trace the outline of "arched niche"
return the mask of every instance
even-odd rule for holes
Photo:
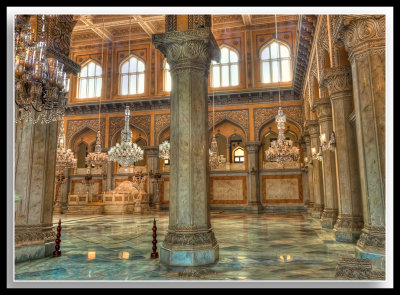
[[[148,142],[148,138],[146,132],[138,127],[131,124],[129,125],[130,129],[132,132],[132,142],[134,142],[139,138],[141,138]],[[120,143],[121,141],[121,131],[122,131],[124,127],[115,132],[112,136],[111,139],[111,146],[115,146],[117,142]]]
[[[89,151],[88,150],[88,145],[85,141],[81,140],[83,141],[78,142],[76,146],[76,153],[77,164],[77,168],[85,168],[87,167],[85,159]]]
[[[232,151],[236,146],[235,142],[236,138],[242,140],[240,145],[244,147],[244,143],[247,137],[244,129],[238,124],[228,119],[225,119],[220,122],[216,124],[214,130],[218,146],[218,153],[224,155],[228,162],[232,162]],[[212,126],[209,130],[209,146],[211,145],[211,141],[213,136],[213,129]],[[231,139],[233,139],[233,144],[231,144]],[[246,149],[244,149],[245,153],[246,155]]]

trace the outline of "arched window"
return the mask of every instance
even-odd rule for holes
[[[164,91],[171,91],[171,79],[170,68],[169,64],[168,64],[165,59],[164,66],[163,74],[164,80]]]
[[[238,146],[233,152],[234,163],[243,163],[244,161],[244,149],[242,147]]]
[[[281,43],[274,41],[261,50],[260,54],[261,68],[261,79],[262,83],[286,82],[291,81],[291,62],[290,51],[289,47]]]
[[[133,56],[123,62],[120,67],[120,95],[137,94],[144,93],[145,81],[144,77],[145,75],[145,66],[144,62]]]
[[[212,87],[218,87],[237,86],[239,83],[239,60],[238,55],[235,51],[230,49],[226,47],[221,47],[221,59],[219,63],[212,61],[211,68],[211,75]]]
[[[87,98],[100,97],[102,88],[102,70],[101,66],[92,61],[91,60],[88,64],[83,67],[79,75],[79,81],[78,98]]]

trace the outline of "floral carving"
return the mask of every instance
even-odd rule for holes
[[[190,249],[197,248],[195,249],[204,248],[214,247],[217,243],[214,233],[211,230],[207,232],[180,232],[168,231],[163,243],[163,247],[178,249]]]
[[[155,139],[158,140],[160,134],[166,127],[170,125],[170,114],[162,114],[160,115],[156,115],[155,118]]]
[[[32,243],[41,242],[45,243],[55,241],[56,235],[55,228],[52,227],[52,224],[45,224],[41,225],[15,225],[15,244],[18,245],[30,244]]]
[[[328,88],[329,96],[333,96],[338,93],[345,91],[352,91],[352,79],[351,68],[347,66],[340,67],[335,67],[327,69],[323,71],[321,83],[321,87],[325,87]]]
[[[217,125],[223,121],[227,119],[233,122],[238,124],[244,131],[248,141],[249,137],[249,115],[248,110],[234,110],[230,111],[219,111],[215,112],[214,121],[215,119],[215,125]],[[208,129],[212,128],[213,116],[212,112],[208,112]]]
[[[347,280],[366,280],[371,279],[371,275],[372,267],[369,259],[356,258],[348,257],[342,257],[339,261],[336,268],[336,279]]]
[[[100,119],[100,127],[99,124],[99,120],[97,119],[91,119],[71,120],[67,121],[67,126],[66,139],[67,145],[70,149],[71,147],[71,140],[73,137],[75,135],[86,127],[96,132],[100,129],[101,135],[101,140],[103,144],[105,141],[105,118],[101,118],[103,119]]]

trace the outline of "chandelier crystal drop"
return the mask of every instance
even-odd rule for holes
[[[95,146],[95,151],[91,153],[89,153],[85,160],[88,166],[88,167],[101,168],[108,162],[108,157],[107,153],[101,152],[102,148],[101,147],[101,135],[99,130],[97,133],[96,145]]]
[[[67,99],[66,94],[68,90],[64,85],[66,78],[66,74],[64,71],[64,64],[53,58],[46,57],[46,47],[47,49],[45,23],[47,19],[50,23],[53,18],[41,16],[43,25],[41,32],[37,32],[35,41],[35,31],[27,24],[17,23],[15,29],[15,58],[14,62],[15,78],[15,102],[17,107],[16,124],[35,124],[39,122],[43,124],[47,124],[56,121],[64,116]]]
[[[161,158],[165,160],[169,160],[170,158],[170,141],[169,143],[166,139],[162,144],[159,144],[159,158]]]
[[[140,160],[142,160],[144,152],[136,143],[132,143],[132,132],[129,128],[129,117],[130,113],[129,106],[126,106],[125,115],[125,126],[121,133],[121,144],[117,143],[116,146],[111,147],[108,152],[109,160],[118,162],[123,167],[125,171],[128,171],[129,166]]]
[[[64,125],[64,121],[61,121],[61,126],[60,133],[58,137],[57,150],[56,165],[57,171],[57,175],[59,175],[63,174],[63,170],[66,168],[76,168],[77,166],[77,160],[74,156],[74,154],[70,149],[66,149],[65,144]]]

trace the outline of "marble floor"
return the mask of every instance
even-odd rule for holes
[[[166,233],[168,225],[168,212],[152,212],[140,215],[104,216],[95,215],[91,216],[54,215],[55,224],[62,218],[61,246],[62,256],[55,258],[51,257],[15,264],[15,281],[32,280],[263,280],[334,280],[336,264],[340,256],[354,256],[355,245],[336,242],[333,231],[322,229],[319,221],[301,213],[272,214],[268,213],[258,214],[220,211],[211,211],[211,221],[219,246],[219,261],[213,265],[194,267],[173,267],[162,265],[159,259],[149,259],[152,248],[152,235],[153,217],[157,222],[158,252]]]

